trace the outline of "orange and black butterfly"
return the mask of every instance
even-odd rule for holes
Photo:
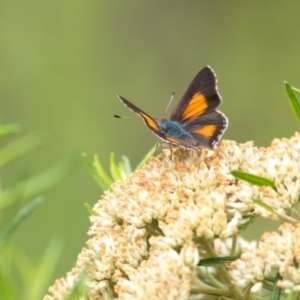
[[[122,103],[142,118],[149,129],[164,143],[191,149],[206,148],[213,149],[220,139],[227,127],[228,121],[224,114],[216,110],[222,101],[217,88],[217,80],[214,72],[211,67],[206,66],[196,75],[183,95],[173,110],[171,114],[170,120],[164,119],[155,119],[151,117],[146,113],[121,96],[118,96]]]

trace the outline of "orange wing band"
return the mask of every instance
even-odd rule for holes
[[[217,126],[215,125],[207,125],[203,127],[193,131],[195,133],[202,135],[206,137],[212,137],[215,133],[217,129]]]
[[[157,126],[159,125],[151,118],[147,115],[141,112],[138,113],[143,117],[143,118],[147,124],[151,129],[159,131],[161,129]]]
[[[208,102],[204,95],[200,93],[196,93],[190,101],[182,115],[183,120],[188,119],[201,115],[208,106]]]
[[[180,142],[177,140],[169,136],[166,137],[167,141],[168,141],[177,145],[180,145]]]

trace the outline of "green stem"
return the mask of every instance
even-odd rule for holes
[[[201,268],[198,268],[197,272],[201,277],[206,279],[206,281],[210,283],[210,287],[216,287],[214,288],[224,289],[224,284],[222,283],[217,279],[213,276],[211,272],[210,273],[206,267],[204,272]],[[198,279],[200,282],[199,278]]]
[[[296,218],[300,219],[300,214],[298,210],[294,208],[293,209],[293,213],[296,217]],[[299,221],[299,220],[298,219],[298,221]]]
[[[236,251],[237,241],[237,235],[235,234],[232,238],[232,244],[230,254],[230,256],[234,256]]]
[[[222,268],[217,268],[216,270],[226,285],[228,289],[227,291],[232,298],[232,299],[239,300],[244,300],[244,297],[240,290],[234,285],[232,283],[232,279],[230,275],[227,270],[228,269]],[[208,257],[214,258],[218,257],[213,248],[211,244],[205,238],[201,238],[201,246],[203,246],[205,251],[206,251]]]

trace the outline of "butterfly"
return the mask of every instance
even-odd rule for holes
[[[216,75],[210,66],[206,66],[198,72],[173,110],[171,114],[170,120],[166,119],[155,119],[150,116],[132,103],[121,96],[118,97],[122,103],[142,118],[147,127],[159,138],[162,143],[166,143],[170,145],[191,149],[206,148],[213,149],[222,136],[228,125],[228,121],[224,114],[215,109],[223,102],[218,92]]]

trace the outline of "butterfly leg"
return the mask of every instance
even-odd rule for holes
[[[170,158],[172,161],[172,153],[173,155],[172,150],[171,144],[167,144],[169,145],[170,153]]]

